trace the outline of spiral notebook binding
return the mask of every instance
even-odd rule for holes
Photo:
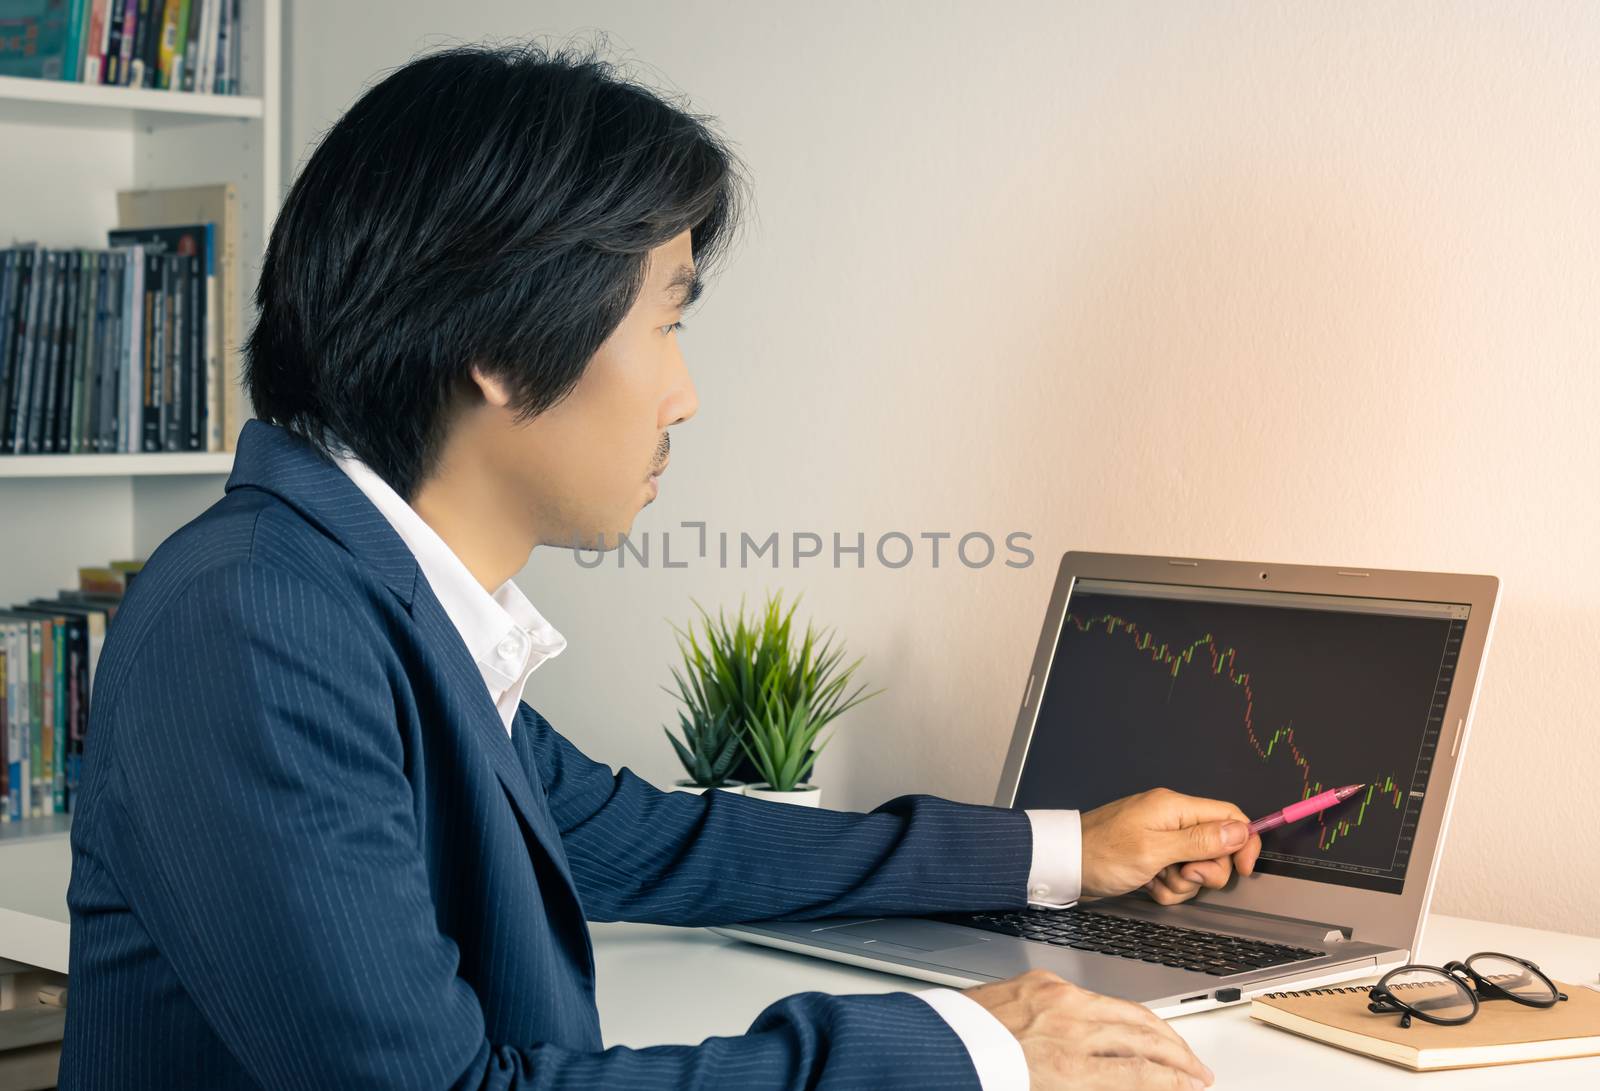
[[[1316,995],[1331,995],[1351,993],[1365,993],[1373,986],[1331,987],[1291,991],[1270,992],[1263,995],[1268,998],[1286,998]]]
[[[1329,987],[1303,990],[1274,992],[1263,994],[1266,998],[1287,998],[1318,995],[1332,995],[1354,993],[1367,993],[1373,988],[1373,984],[1338,987]],[[1425,987],[1437,987],[1438,983],[1430,981],[1400,982],[1387,987],[1392,990]],[[1494,975],[1491,979],[1508,977],[1512,975]]]

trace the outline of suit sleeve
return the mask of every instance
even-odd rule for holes
[[[96,725],[106,738],[95,760],[113,761],[91,815],[106,839],[92,864],[108,867],[130,906],[206,1019],[260,1086],[277,1088],[376,1087],[408,1089],[977,1087],[977,1076],[957,1036],[924,1002],[904,992],[862,997],[799,993],[767,1007],[744,1036],[712,1037],[699,1044],[580,1051],[549,1043],[511,1045],[488,1041],[480,1001],[458,970],[455,942],[439,930],[419,844],[389,679],[375,652],[372,622],[293,576],[254,565],[205,572],[164,612]]]
[[[700,926],[764,920],[801,920],[838,915],[915,913],[1023,907],[1032,859],[1032,829],[1025,812],[915,794],[896,797],[865,813],[802,807],[713,791],[700,795],[658,790],[625,767],[618,772],[587,757],[524,703],[515,734],[523,760],[538,768],[588,919]]]

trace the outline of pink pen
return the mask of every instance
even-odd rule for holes
[[[1326,791],[1249,823],[1249,833],[1255,834],[1297,821],[1331,807],[1361,791],[1367,785],[1356,784]]]

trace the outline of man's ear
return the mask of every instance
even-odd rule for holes
[[[470,371],[471,381],[487,404],[499,408],[503,408],[508,405],[511,399],[509,391],[501,380],[486,373],[477,366],[473,366]]]

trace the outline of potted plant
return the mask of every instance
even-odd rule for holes
[[[834,646],[831,632],[818,633],[808,624],[796,647],[791,620],[799,598],[785,610],[779,593],[774,593],[755,622],[746,622],[743,600],[732,622],[720,610],[715,620],[697,603],[704,631],[704,642],[692,631],[677,631],[692,683],[679,679],[680,695],[688,707],[727,712],[749,766],[763,781],[746,786],[744,795],[820,807],[821,789],[805,780],[826,741],[815,742],[823,727],[874,693],[863,694],[864,684],[846,692],[861,659],[842,665],[843,649]]]
[[[678,685],[680,698],[687,707],[679,712],[680,728],[685,739],[681,742],[667,728],[663,729],[689,776],[675,781],[672,790],[701,794],[708,790],[724,790],[738,794],[744,791],[744,782],[730,778],[729,774],[742,755],[741,741],[732,724],[734,710],[720,703],[714,708],[700,675],[691,668],[687,679],[674,667],[673,673]]]

